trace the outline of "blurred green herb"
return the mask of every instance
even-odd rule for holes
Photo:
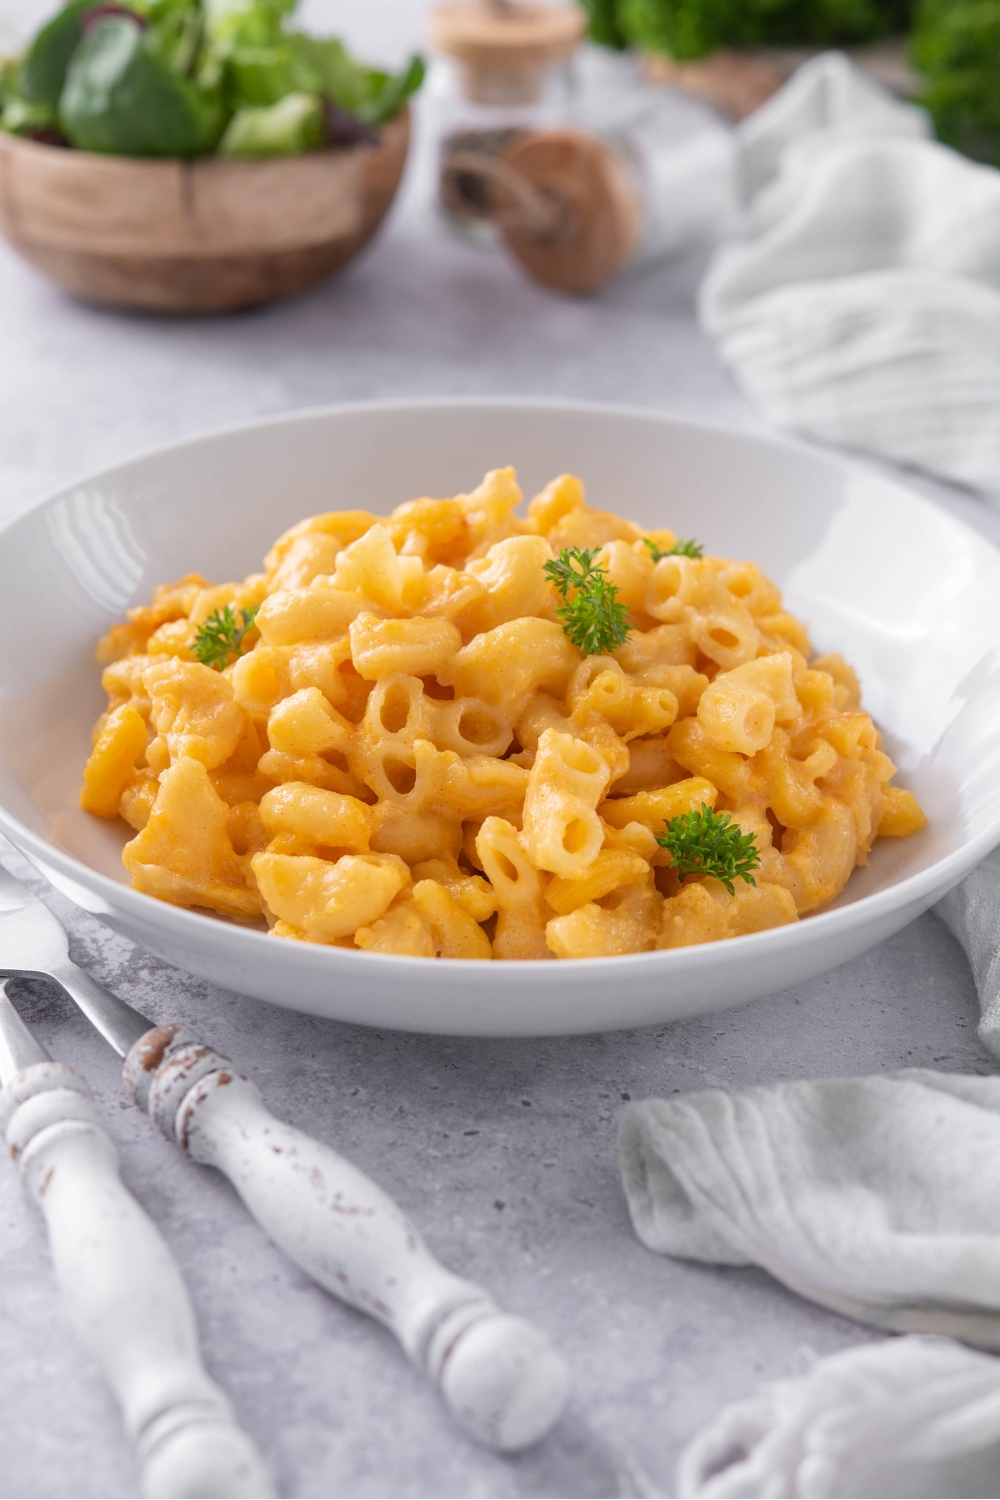
[[[915,67],[926,77],[927,85],[919,100],[931,113],[939,139],[973,157],[1000,166],[1000,0],[924,0],[918,10],[910,53]]]
[[[744,834],[728,812],[716,814],[706,803],[702,803],[700,811],[682,814],[670,820],[662,833],[656,835],[656,842],[671,854],[672,864],[682,882],[690,875],[715,877],[726,887],[730,895],[734,894],[734,880],[741,879],[752,886],[757,884],[751,872],[759,867],[760,857],[753,834]]]
[[[592,40],[601,45],[622,51],[628,44],[619,22],[618,13],[619,5],[617,0],[580,0],[589,17],[589,34]]]
[[[618,589],[607,577],[605,568],[592,565],[599,549],[561,549],[556,559],[545,564],[544,572],[556,587],[564,603],[555,612],[569,641],[587,656],[608,653],[626,641],[630,633],[626,607],[617,601]]]
[[[693,60],[723,47],[793,46],[824,46],[862,42],[906,30],[912,11],[912,0],[582,0],[590,16],[593,40],[619,46],[616,36],[635,47],[666,54],[678,60]]]
[[[199,662],[220,671],[227,665],[230,655],[241,655],[244,636],[254,624],[259,605],[237,612],[229,604],[213,612],[198,629],[193,647],[194,653]]]
[[[910,32],[910,59],[925,83],[917,99],[930,113],[939,139],[972,157],[1000,166],[1000,0],[579,0],[589,17],[592,40],[613,48],[628,46],[687,62],[724,48],[819,47],[855,44]]]

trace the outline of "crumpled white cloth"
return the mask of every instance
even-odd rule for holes
[[[753,1398],[728,1406],[688,1444],[678,1464],[676,1492],[682,1497],[996,1496],[1000,1490],[1000,1362],[945,1339],[909,1336],[845,1351],[817,1362],[806,1375],[765,1385]]]
[[[736,142],[737,176],[749,210],[749,237],[720,250],[700,290],[700,320],[743,386],[775,422],[820,439],[862,449],[981,490],[1000,501],[1000,174],[928,139],[926,119],[862,74],[842,53],[826,53],[800,68],[785,87],[738,128]]]
[[[636,1234],[651,1250],[714,1264],[761,1266],[793,1290],[836,1311],[898,1333],[950,1335],[946,1338],[907,1338],[855,1349],[818,1363],[807,1376],[774,1384],[719,1414],[687,1447],[680,1463],[677,1493],[682,1496],[972,1496],[1000,1494],[1000,1361],[971,1353],[950,1339],[1000,1351],[1000,1079],[911,1070],[876,1077],[783,1083],[730,1095],[718,1090],[628,1105],[621,1124],[622,1179]],[[967,896],[958,904],[962,922],[977,923]]]
[[[1000,846],[933,908],[962,946],[969,959],[980,1001],[981,1017],[978,1034],[984,1045],[1000,1060]]]
[[[622,1175],[632,1221],[640,1240],[654,1251],[711,1263],[761,1266],[794,1291],[842,1313],[892,1331],[945,1334],[987,1348],[1000,1349],[1000,1077],[972,1077],[911,1069],[882,1076],[782,1083],[731,1094],[716,1090],[628,1105],[621,1124]]]

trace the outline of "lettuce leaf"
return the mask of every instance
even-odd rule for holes
[[[54,110],[57,106],[70,60],[82,37],[84,14],[94,6],[95,0],[73,0],[37,32],[23,60],[19,83],[19,92],[25,101],[48,106]]]
[[[349,113],[358,115],[377,85],[374,80],[383,76],[351,58],[341,42],[335,38],[316,38],[302,32],[288,32],[286,41],[296,72],[299,87],[318,93]]]
[[[194,69],[203,38],[203,27],[201,7],[198,0],[156,0],[144,10],[147,29],[147,46],[179,76],[188,77]]]
[[[210,44],[226,47],[236,43],[253,47],[274,45],[282,40],[284,18],[296,9],[297,0],[201,0],[206,36]]]
[[[60,127],[71,144],[83,150],[138,157],[195,157],[212,148],[222,123],[218,102],[175,74],[151,46],[144,29],[125,17],[111,16],[98,20],[87,31],[73,55],[59,103]]]
[[[225,59],[223,68],[224,86],[227,100],[232,108],[269,106],[291,94],[301,92],[318,92],[300,78],[294,66],[290,51],[286,46],[255,46],[239,45],[232,48]]]
[[[419,55],[414,55],[405,70],[397,75],[381,75],[382,79],[374,95],[360,113],[360,118],[374,128],[385,123],[398,113],[407,98],[419,89],[425,77],[425,63]]]
[[[243,107],[234,113],[218,146],[218,155],[231,158],[259,158],[295,155],[315,149],[323,144],[323,104],[318,96],[294,92],[268,107]]]
[[[366,125],[376,127],[394,116],[424,79],[423,60],[415,57],[399,75],[391,75],[356,62],[336,38],[316,38],[301,32],[287,32],[276,45],[264,46],[232,45],[224,62],[226,96],[232,108],[271,106],[291,93],[319,96]]]
[[[227,154],[273,154],[374,140],[373,130],[393,117],[423,80],[423,60],[414,57],[400,74],[389,74],[354,60],[337,38],[318,38],[286,26],[298,0],[70,0],[35,36],[22,60],[4,71],[0,99],[0,128],[93,151],[134,156],[193,157],[211,152],[225,133]]]
[[[16,94],[4,98],[0,112],[0,128],[11,134],[33,138],[50,138],[60,133],[57,112],[47,104],[29,101]]]

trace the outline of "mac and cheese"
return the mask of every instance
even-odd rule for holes
[[[122,854],[135,888],[169,902],[267,926],[280,937],[390,954],[477,959],[565,959],[623,954],[718,940],[796,921],[838,895],[879,836],[906,837],[926,821],[912,794],[891,784],[894,769],[861,702],[856,675],[838,654],[813,657],[806,631],[754,563],[672,553],[675,537],[588,507],[578,478],[558,477],[517,516],[521,495],[513,469],[499,469],[467,496],[409,501],[382,520],[359,510],[314,516],[282,535],[257,575],[219,586],[194,574],[158,590],[99,643],[109,707],[98,722],[79,800],[97,817],[124,819],[135,832]],[[628,611],[629,637],[607,654],[583,656],[564,632],[546,565],[566,548],[589,548]],[[700,809],[726,810],[760,855],[754,881],[680,876],[658,837],[671,820]],[[214,666],[199,661],[201,632],[221,611],[243,624],[234,649]]]

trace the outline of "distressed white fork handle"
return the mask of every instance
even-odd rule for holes
[[[320,1285],[387,1325],[413,1360],[439,1385],[445,1399],[463,1425],[482,1441],[502,1450],[519,1450],[540,1438],[560,1416],[568,1390],[568,1369],[545,1335],[523,1320],[503,1313],[481,1288],[450,1273],[435,1260],[405,1215],[375,1184],[336,1152],[269,1114],[256,1087],[182,1025],[151,1029],[132,1046],[123,1069],[129,1092],[166,1135],[198,1162],[211,1164],[226,1175],[269,1236]]]
[[[227,1399],[202,1368],[192,1307],[179,1270],[159,1232],[121,1182],[116,1149],[104,1127],[86,1082],[65,1064],[47,1061],[33,1063],[14,1075],[0,1094],[0,1125],[24,1183],[45,1217],[57,1284],[76,1333],[117,1394],[140,1465],[144,1497],[250,1497],[275,1495],[271,1478],[253,1443],[236,1425]]]

